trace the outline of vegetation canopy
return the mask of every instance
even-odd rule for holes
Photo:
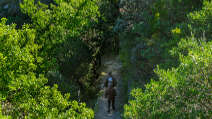
[[[0,18],[0,118],[5,119],[80,119],[91,119],[105,116],[100,113],[95,115],[103,109],[98,109],[98,98],[101,98],[103,91],[101,85],[102,81],[101,76],[106,74],[100,71],[114,70],[117,81],[117,85],[116,90],[118,98],[115,103],[120,105],[110,118],[120,116],[125,119],[168,119],[166,118],[181,119],[208,119],[212,118],[212,97],[211,93],[212,75],[212,8],[212,0],[96,0],[23,0],[17,1],[7,0],[0,0],[0,16],[5,16]],[[112,54],[119,57],[113,61],[107,57]],[[104,55],[108,61],[102,59]],[[14,12],[9,14],[10,10]],[[104,112],[106,116],[108,112]]]

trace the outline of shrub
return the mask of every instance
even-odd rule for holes
[[[131,94],[134,98],[133,100],[129,101],[129,105],[125,105],[125,112],[124,114],[125,118],[141,119],[144,118],[170,118],[168,117],[177,118],[210,118],[212,113],[210,105],[211,105],[212,96],[210,95],[211,81],[211,74],[212,70],[211,64],[212,59],[211,55],[212,51],[211,48],[212,42],[203,42],[199,46],[198,42],[190,38],[186,40],[184,39],[179,43],[179,47],[185,46],[189,47],[188,52],[188,56],[182,55],[184,54],[179,53],[180,57],[180,65],[176,68],[174,68],[167,70],[162,69],[158,67],[155,71],[159,77],[159,81],[152,80],[146,87],[145,92],[138,89],[133,90]]]
[[[2,105],[2,113],[5,115],[10,115],[14,118],[93,118],[94,115],[92,110],[85,107],[85,104],[79,104],[75,101],[69,101],[69,93],[64,96],[57,90],[57,84],[53,87],[45,86],[48,80],[41,74],[36,73],[37,66],[41,64],[44,58],[38,56],[39,50],[39,45],[35,43],[35,36],[36,32],[34,29],[30,29],[28,25],[24,25],[22,29],[16,30],[15,28],[15,24],[11,25],[5,25],[7,19],[3,19],[0,23],[0,97]]]
[[[157,76],[152,78],[150,83],[145,86],[145,90],[139,89],[134,89],[131,93],[133,99],[130,100],[128,105],[125,105],[124,117],[128,119],[157,118],[212,118],[211,105],[211,101],[212,97],[210,93],[211,87],[211,73],[212,69],[211,64],[212,59],[211,55],[212,51],[211,46],[212,46],[211,37],[209,31],[211,24],[209,19],[211,16],[211,9],[209,9],[212,4],[212,2],[205,0],[203,6],[196,7],[191,7],[191,10],[186,7],[185,11],[189,12],[192,10],[196,10],[188,14],[183,11],[184,19],[172,17],[169,19],[165,19],[171,22],[174,20],[174,25],[169,24],[164,26],[159,33],[154,31],[151,39],[144,39],[145,37],[140,38],[146,43],[150,42],[151,40],[156,41],[155,39],[159,39],[153,44],[151,44],[146,48],[151,50],[155,43],[158,44],[160,53],[165,62],[152,62],[152,66],[158,64],[158,67],[154,71]],[[157,11],[155,17],[160,17],[161,20],[167,17],[167,15],[173,15],[180,16],[177,14],[161,14],[161,7],[156,7],[156,11]],[[183,3],[186,5],[195,6],[198,5],[194,2],[191,4],[186,4],[193,1],[175,1],[175,3]],[[163,3],[161,6],[163,7],[171,4],[165,4],[162,0],[157,3]],[[142,53],[144,58],[147,56],[153,54],[147,53]],[[160,33],[164,33],[168,35],[161,36]],[[146,25],[145,21],[142,26]],[[203,1],[199,1],[196,3],[200,3]],[[157,53],[156,50],[152,53]],[[203,8],[200,11],[199,8]],[[178,8],[175,10],[179,10]]]

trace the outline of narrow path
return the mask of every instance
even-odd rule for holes
[[[122,101],[121,97],[122,97],[120,92],[121,84],[121,78],[120,71],[122,66],[120,61],[119,60],[118,56],[114,56],[110,57],[106,57],[102,59],[105,59],[101,62],[103,63],[101,70],[101,75],[100,77],[102,81],[102,88],[101,93],[102,91],[102,96],[98,98],[97,105],[95,115],[95,119],[121,119]],[[117,94],[116,98],[115,103],[116,110],[109,113],[107,111],[107,100],[108,99],[104,98],[104,93],[105,89],[103,87],[104,82],[107,76],[108,71],[109,72],[112,72],[112,74],[117,80],[117,86],[116,88]]]

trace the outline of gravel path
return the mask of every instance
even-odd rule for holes
[[[98,99],[97,104],[95,115],[95,119],[122,119],[121,116],[122,104],[121,97],[122,97],[120,93],[121,83],[121,79],[120,70],[122,66],[121,63],[118,58],[119,57],[106,57],[103,62],[103,65],[101,71],[101,77],[100,77],[102,80],[102,94],[104,94],[105,89],[103,88],[103,84],[107,76],[107,73],[111,71],[113,76],[117,79],[117,83],[118,83],[116,88],[117,94],[116,98],[115,103],[116,110],[115,111],[111,111],[111,113],[108,113],[107,110],[107,99],[105,99],[103,95]]]

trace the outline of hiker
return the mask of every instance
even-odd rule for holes
[[[108,88],[108,86],[109,88],[111,84],[113,88],[114,87],[118,84],[117,83],[116,79],[112,76],[112,72],[109,72],[108,74],[109,76],[106,80],[104,84],[104,87]]]
[[[110,86],[106,91],[106,97],[108,100],[108,113],[110,113],[110,106],[112,102],[112,109],[115,110],[115,100],[116,92],[115,88],[111,85]]]

